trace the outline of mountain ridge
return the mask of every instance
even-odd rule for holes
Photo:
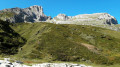
[[[64,14],[60,14],[57,16],[53,18],[53,22],[57,24],[73,24],[84,25],[107,25],[118,24],[117,20],[115,19],[116,18],[107,13],[94,13],[92,14],[82,14],[74,16],[68,16]],[[71,20],[71,23],[70,22]]]
[[[94,25],[109,24],[109,25],[114,24],[118,24],[118,23],[115,17],[114,17],[107,13],[100,13],[88,14],[84,14],[73,16],[68,16],[64,14],[60,14],[53,18],[53,19],[49,16],[47,16],[44,14],[42,6],[35,5],[33,6],[29,6],[31,7],[20,9],[22,8],[15,7],[17,8],[4,9],[0,11],[0,15],[2,12],[10,12],[15,14],[13,14],[14,16],[7,18],[6,17],[2,20],[7,20],[14,23],[17,22],[36,22],[47,21],[52,23],[61,24],[76,24],[87,25],[91,25],[89,24]],[[68,21],[67,23],[64,21]],[[1,15],[0,19],[2,17]],[[14,20],[11,20],[12,19]],[[86,22],[88,23],[85,23]]]

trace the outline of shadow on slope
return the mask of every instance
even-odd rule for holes
[[[13,30],[9,25],[11,23],[3,21],[0,20],[0,54],[3,55],[3,54],[8,55],[12,55],[17,53],[19,48],[23,46],[25,44],[26,40]]]

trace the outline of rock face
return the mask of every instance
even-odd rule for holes
[[[43,8],[40,6],[34,5],[36,6],[32,6],[27,8],[21,9],[22,8],[17,8],[5,9],[0,11],[0,14],[4,13],[5,15],[6,16],[2,15],[4,16],[0,16],[0,19],[5,20],[6,22],[6,20],[13,23],[18,22],[36,22],[49,20],[52,18],[50,16],[46,16],[43,11]]]
[[[72,24],[85,25],[101,25],[110,24],[108,25],[114,24],[118,24],[117,20],[112,16],[110,14],[106,13],[96,13],[94,14],[85,14],[74,16],[67,16],[64,14],[59,14],[58,16],[54,17],[52,21],[57,24]]]

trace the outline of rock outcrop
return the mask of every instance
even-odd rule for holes
[[[8,21],[12,23],[19,22],[36,22],[49,20],[52,18],[50,16],[46,16],[43,11],[43,8],[40,6],[34,5],[36,6],[32,6],[27,8],[21,9],[22,8],[17,8],[5,9],[0,11],[0,19],[5,20],[3,21]]]
[[[85,25],[103,25],[107,24],[110,25],[114,24],[118,24],[117,20],[115,19],[116,18],[107,13],[96,13],[94,14],[85,14],[74,16],[67,16],[64,14],[60,14],[57,16],[53,18],[52,22],[56,23],[57,24],[72,24]]]

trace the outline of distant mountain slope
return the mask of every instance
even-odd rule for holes
[[[0,20],[0,55],[5,54],[9,55],[14,54],[16,54],[18,52],[18,48],[22,47],[25,43],[27,41],[17,33],[10,27],[8,22],[5,22]]]
[[[42,59],[54,61],[56,60],[61,61],[90,61],[94,63],[102,64],[106,64],[119,63],[120,61],[117,59],[120,59],[120,32],[110,30],[102,28],[90,26],[78,25],[67,25],[63,24],[59,25],[47,23],[31,23],[33,24],[25,23],[17,23],[19,24],[15,24],[12,26],[11,27],[23,37],[27,39],[27,43],[23,46],[21,51],[19,52],[17,56],[20,57],[24,58],[37,59]]]
[[[84,25],[89,25],[93,26],[100,27],[113,30],[118,31],[120,31],[120,26],[117,21],[116,18],[107,13],[95,13],[93,14],[84,14],[73,16],[68,16],[64,14],[60,14],[55,17],[50,21],[48,22],[52,22],[56,24],[69,24]]]
[[[57,24],[71,24],[84,25],[107,25],[118,24],[118,23],[115,17],[114,17],[107,13],[96,13],[92,14],[84,14],[73,16],[68,16],[64,14],[59,14],[58,16],[54,17],[52,21]]]

